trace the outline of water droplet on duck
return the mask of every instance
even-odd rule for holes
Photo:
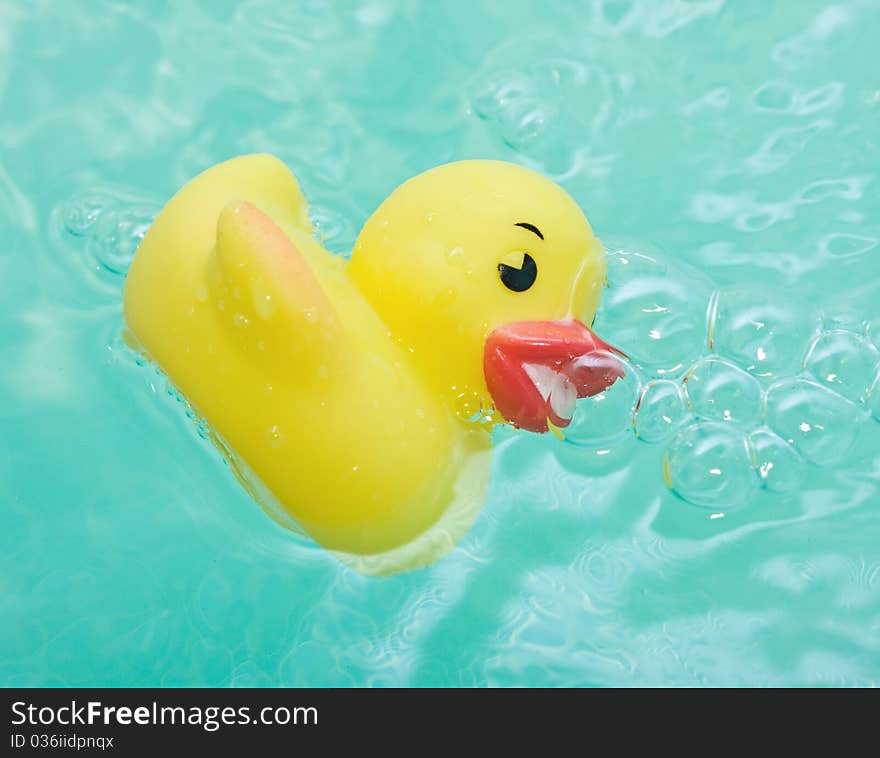
[[[266,320],[270,318],[274,310],[274,304],[271,295],[267,293],[255,292],[253,301],[254,309],[258,317],[264,320]]]
[[[285,438],[283,433],[277,425],[272,425],[267,432],[269,440],[270,446],[274,448],[278,448],[284,444]]]
[[[452,265],[461,268],[465,265],[464,249],[460,246],[454,246],[446,253],[447,261]]]

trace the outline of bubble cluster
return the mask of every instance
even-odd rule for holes
[[[825,315],[806,320],[791,294],[760,287],[713,288],[661,254],[611,248],[608,253],[608,289],[596,320],[596,331],[625,351],[629,358],[619,358],[622,379],[599,396],[581,400],[565,439],[587,453],[631,434],[643,443],[665,445],[663,475],[669,488],[686,502],[720,513],[749,504],[757,491],[793,492],[812,466],[845,465],[859,431],[871,415],[880,421],[880,352],[870,339],[872,320],[864,315]]]

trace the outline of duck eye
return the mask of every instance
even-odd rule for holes
[[[514,292],[522,292],[528,290],[535,282],[537,275],[537,266],[535,261],[529,253],[523,253],[522,264],[518,267],[503,263],[498,263],[498,269],[500,278],[505,287]]]

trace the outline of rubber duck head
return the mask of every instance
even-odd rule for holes
[[[616,363],[606,358],[613,349],[590,330],[605,278],[604,251],[577,203],[557,184],[530,169],[500,161],[472,160],[442,165],[410,179],[393,192],[367,221],[355,244],[349,267],[351,277],[400,343],[409,350],[429,381],[452,400],[455,411],[464,417],[491,417],[537,433],[568,425],[577,399],[603,391],[621,375]]]

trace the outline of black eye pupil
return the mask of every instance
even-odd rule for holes
[[[535,261],[528,253],[524,253],[522,265],[518,268],[502,263],[498,265],[499,272],[502,283],[509,289],[515,292],[522,292],[529,289],[535,282],[537,275],[537,266]]]

